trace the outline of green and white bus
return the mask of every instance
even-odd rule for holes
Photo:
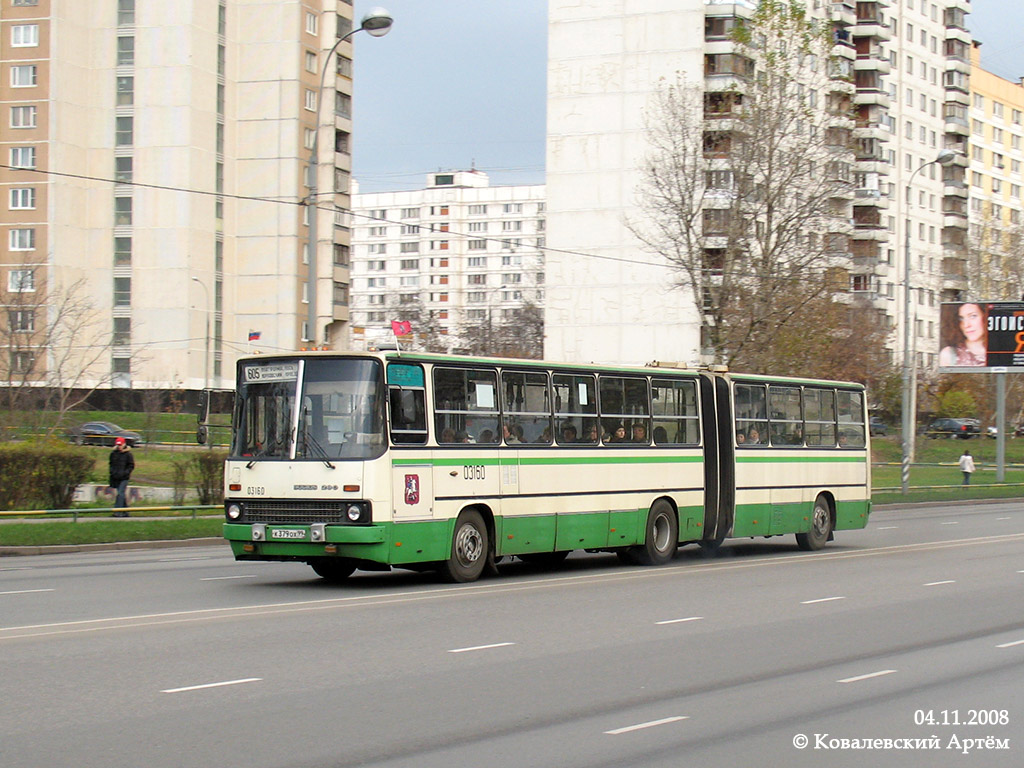
[[[864,388],[858,384],[737,374],[662,365],[616,367],[382,351],[371,353],[309,352],[249,357],[239,360],[232,443],[225,470],[225,533],[237,560],[305,561],[323,578],[341,581],[356,570],[437,569],[450,581],[471,582],[504,556],[555,563],[573,550],[616,552],[626,562],[654,565],[670,562],[680,545],[695,543],[713,551],[727,538],[794,535],[801,550],[821,549],[837,530],[864,528],[870,513],[869,449]]]

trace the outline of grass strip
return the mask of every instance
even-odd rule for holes
[[[177,540],[222,536],[223,519],[219,516],[215,518],[171,520],[94,520],[87,522],[55,521],[49,522],[5,523],[0,526],[0,546],[44,546],[89,544],[134,541]]]

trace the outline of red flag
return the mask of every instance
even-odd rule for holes
[[[392,321],[391,326],[395,336],[403,336],[411,334],[411,322],[407,321]]]

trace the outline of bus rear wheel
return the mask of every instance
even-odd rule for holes
[[[346,580],[356,569],[355,562],[341,558],[330,558],[324,557],[309,561],[309,564],[317,575],[328,581],[336,583]]]
[[[796,534],[796,540],[799,548],[804,551],[815,551],[823,548],[831,535],[833,526],[830,505],[824,497],[820,496],[815,501],[810,528],[809,532]]]
[[[644,543],[634,548],[632,552],[637,562],[642,565],[661,565],[670,562],[676,554],[678,543],[678,522],[672,506],[666,501],[662,499],[655,502],[649,512],[645,529],[646,534]]]
[[[475,510],[466,510],[457,519],[452,539],[451,556],[441,564],[441,574],[448,582],[461,583],[474,581],[480,576],[487,564],[489,547],[487,528],[481,515]]]

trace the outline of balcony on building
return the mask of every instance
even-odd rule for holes
[[[729,90],[730,91],[706,91],[704,95],[704,118],[719,120],[737,117],[741,112],[743,100],[743,94],[738,92]]]
[[[890,135],[888,130],[882,123],[883,109],[877,105],[873,104],[862,104],[857,106],[855,116],[855,127],[853,133],[854,139],[875,139],[881,142],[887,141]]]
[[[829,20],[838,26],[851,26],[857,23],[856,5],[854,0],[835,0],[829,4]]]
[[[852,29],[852,33],[855,38],[862,37],[874,37],[881,41],[888,41],[892,39],[893,33],[889,26],[885,24],[880,2],[857,2],[857,23]]]
[[[948,91],[956,91],[966,93],[970,93],[970,87],[969,74],[955,69],[947,70],[943,73],[943,84],[947,92],[946,96],[949,97]]]
[[[855,240],[850,243],[850,253],[852,260],[853,266],[858,269],[872,269],[879,264],[881,255],[881,245],[878,241],[868,240]]]
[[[944,195],[949,196],[962,197],[966,198],[969,192],[966,180],[966,169],[958,165],[951,165],[943,167],[943,173]]]
[[[966,17],[969,12],[960,7],[949,7],[944,10],[944,22],[947,29],[958,29],[968,31],[967,21]]]
[[[704,55],[704,75],[708,77],[725,75],[745,79],[751,77],[755,74],[755,62],[751,59],[738,53],[712,53]]]
[[[968,239],[967,228],[958,226],[954,227],[948,227],[944,226],[942,230],[942,245],[945,251],[952,252],[957,255],[965,254],[968,244]]]
[[[943,44],[943,49],[947,62],[954,61],[970,64],[969,56],[970,46],[970,42],[959,38],[960,37],[946,38]],[[969,40],[969,32],[967,36]]]
[[[952,290],[963,289],[967,287],[967,259],[960,256],[946,256],[942,258],[943,290]]]
[[[704,157],[708,159],[723,158],[727,158],[732,153],[734,138],[733,132],[729,131],[720,131],[710,130],[703,133],[703,151]]]
[[[841,27],[837,27],[832,30],[833,47],[831,52],[833,56],[837,56],[851,59],[855,58],[856,52],[854,46],[853,36],[848,28]]]
[[[943,111],[944,119],[944,129],[946,134],[950,134],[964,136],[969,136],[970,126],[968,114],[968,109],[966,105],[951,101],[944,103]]]
[[[724,13],[725,9],[716,9],[714,9],[715,15],[706,15],[705,20],[705,41],[709,42],[726,40],[731,41],[737,28],[743,25],[744,19],[739,17],[734,7],[730,13]]]
[[[944,226],[952,227],[961,226],[966,227],[968,219],[968,208],[966,198],[962,198],[953,196],[943,196],[943,222]]]

